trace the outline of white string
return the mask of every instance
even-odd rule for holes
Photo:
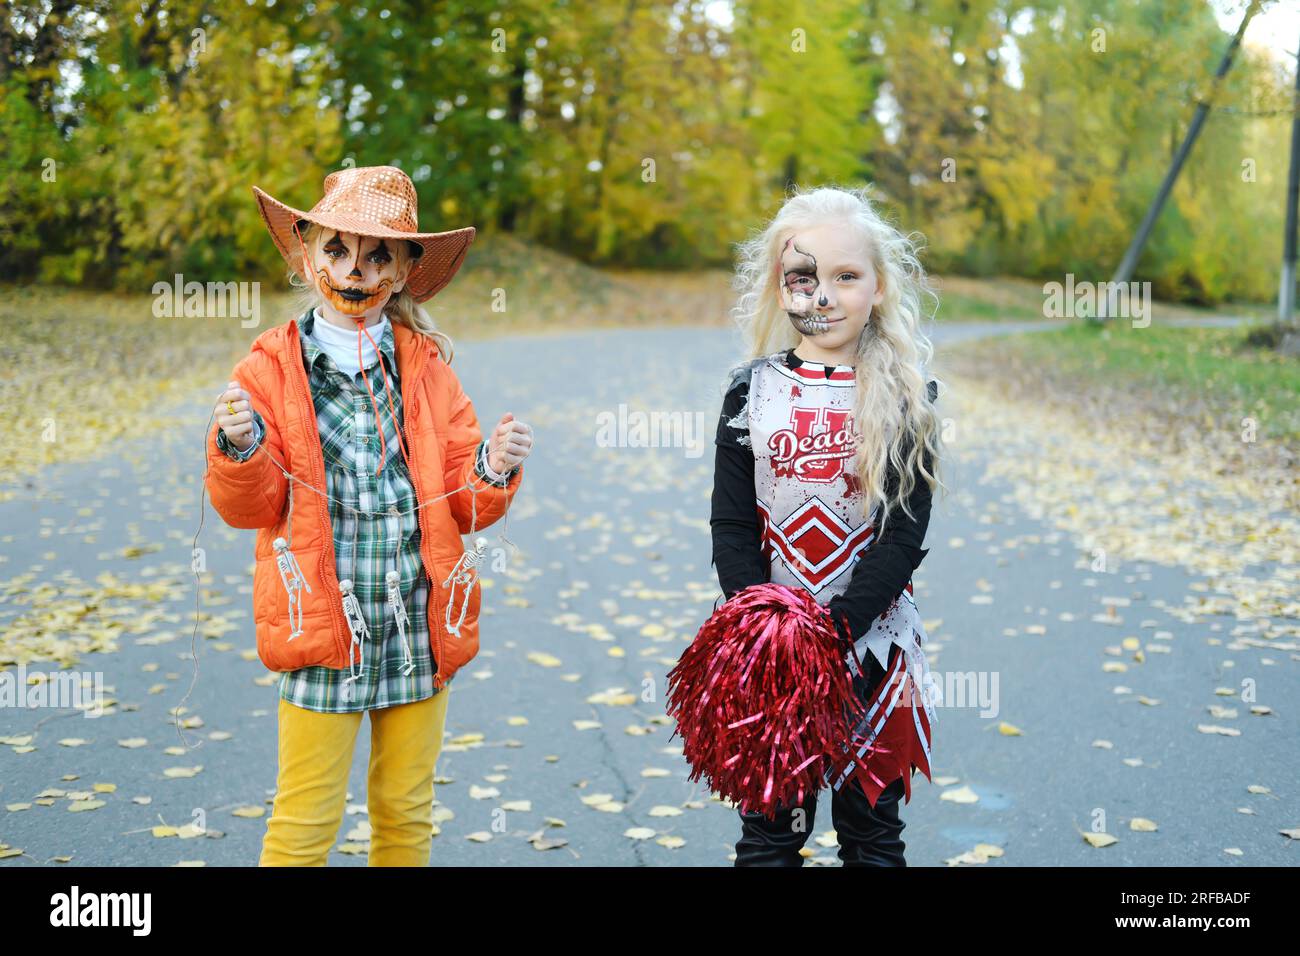
[[[344,680],[341,696],[344,701],[352,701],[355,683],[364,673],[364,640],[370,636],[350,579],[340,582],[343,610],[353,638],[349,653],[349,677]],[[474,552],[466,551],[453,568],[452,575],[462,586],[462,608],[451,635],[459,637],[459,628],[467,614],[470,590],[477,580],[473,572],[486,550],[486,539],[479,537]],[[371,512],[356,508],[292,474],[277,460],[264,440],[258,446],[289,481],[289,498],[285,521],[291,528],[292,486],[297,481],[327,500],[333,502],[358,517],[375,518],[393,514],[393,510]],[[477,496],[487,487],[502,487],[485,481],[474,468],[471,479],[456,488],[406,511],[396,512],[395,517],[408,515],[466,489],[471,492],[471,533],[477,529]],[[389,584],[388,603],[396,615],[404,653],[403,675],[408,675],[415,668],[404,625],[409,621],[399,589],[395,600],[392,591],[391,577],[385,576]],[[455,584],[453,584],[446,611],[447,621],[450,630],[455,597]],[[353,569],[356,565],[356,536],[359,522],[353,522]],[[353,670],[354,649],[359,647],[361,659],[357,671]],[[508,496],[502,522],[508,527],[508,515],[512,501]],[[515,545],[505,535],[503,530],[497,537],[514,549]],[[358,618],[360,629],[353,625],[352,614]],[[290,590],[290,604],[292,609],[295,594]],[[475,479],[483,483],[484,487],[476,487]]]
[[[369,512],[355,508],[296,476],[282,465],[269,450],[264,429],[263,439],[258,447],[283,474],[288,482],[285,523],[285,550],[292,563],[289,571],[291,583],[300,578],[303,587],[311,591],[291,550],[292,544],[292,515],[294,483],[299,482],[329,502],[335,502],[344,510],[350,512],[359,517],[374,517],[383,512]],[[470,478],[463,484],[431,500],[420,503],[408,511],[398,512],[398,517],[417,512],[422,508],[432,505],[464,490],[469,490],[471,494],[471,533],[477,529],[477,495],[488,487],[503,487],[487,481],[479,475],[476,468],[472,468]],[[173,710],[174,724],[183,745],[189,750],[194,749],[186,741],[180,719],[180,714],[184,709],[183,705],[190,697],[197,683],[199,668],[197,656],[197,635],[199,620],[200,576],[196,568],[194,575],[196,603],[195,612],[195,625],[192,633],[191,650],[191,658],[194,668],[190,685],[180,704]],[[200,513],[199,526],[193,539],[192,548],[197,549],[197,543],[203,527],[205,511],[204,502],[206,495],[206,480],[210,470],[207,447],[216,413],[215,401],[204,431],[204,480],[200,490]],[[507,535],[512,498],[507,496],[505,509],[502,516],[502,528],[497,535],[498,539],[509,546],[513,552],[517,552],[517,547]],[[352,654],[349,652],[349,678],[345,681],[344,694],[348,694],[352,687],[351,683],[364,672],[363,668],[359,673],[353,674],[352,665]],[[359,641],[357,633],[353,630],[354,647]],[[354,525],[354,567],[355,565],[355,542],[356,528]],[[294,594],[290,590],[290,602],[292,607]],[[409,622],[403,605],[402,616]],[[476,542],[476,547],[484,540],[480,537]],[[283,566],[281,570],[283,583],[285,572]],[[345,603],[345,620],[348,618]],[[360,625],[365,626],[363,616]],[[463,621],[464,611],[459,619]],[[298,635],[291,633],[291,638]],[[350,631],[352,626],[349,618]]]

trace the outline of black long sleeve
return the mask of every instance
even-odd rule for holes
[[[749,433],[746,427],[735,428],[728,424],[745,406],[748,395],[748,381],[740,379],[731,386],[724,399],[715,440],[715,468],[710,521],[713,546],[713,560],[725,599],[730,599],[737,591],[754,584],[768,582],[770,569],[761,552],[760,523],[757,510],[754,479],[754,459],[752,449],[738,440]]]
[[[739,441],[748,435],[747,429],[728,424],[744,409],[748,396],[748,381],[740,379],[726,392],[715,440],[715,467],[711,517],[713,561],[726,600],[745,587],[770,580],[770,567],[763,556],[754,485],[754,457],[752,447]],[[847,589],[827,602],[843,637],[855,640],[867,631],[875,619],[886,610],[906,585],[929,550],[921,547],[928,527],[932,496],[930,487],[917,471],[915,486],[908,500],[914,517],[909,518],[899,506],[893,509],[886,530],[869,545],[854,564]],[[898,478],[892,467],[886,481],[886,494],[891,497],[897,492]],[[937,383],[929,382],[930,400],[936,399]],[[927,470],[933,471],[931,459],[926,453]]]
[[[930,549],[921,549],[928,526],[933,493],[918,469],[915,473],[915,487],[907,500],[914,517],[908,517],[901,507],[894,507],[884,532],[875,539],[855,561],[849,585],[843,593],[832,598],[828,605],[840,626],[842,637],[846,626],[851,639],[855,641],[868,631],[873,621],[888,608],[904,588]],[[899,478],[892,466],[886,484],[886,495],[891,498],[897,491]],[[936,398],[937,384],[932,381],[926,386],[931,402]],[[933,473],[932,458],[927,450],[924,454],[926,469]]]

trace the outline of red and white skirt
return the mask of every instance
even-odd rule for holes
[[[854,673],[865,673],[873,656],[885,671],[885,678],[875,687],[866,703],[866,712],[855,725],[840,762],[829,770],[825,781],[836,790],[856,778],[873,807],[882,791],[901,776],[905,787],[905,802],[910,801],[912,768],[918,768],[930,779],[931,727],[935,717],[933,705],[941,702],[941,691],[932,676],[922,647],[928,639],[909,583],[889,608],[873,621],[871,629],[858,640],[845,661]],[[891,656],[892,645],[899,646],[899,652]]]

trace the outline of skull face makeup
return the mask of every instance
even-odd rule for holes
[[[781,305],[795,328],[803,338],[805,357],[815,361],[814,352],[837,364],[851,364],[860,336],[870,320],[873,307],[883,301],[884,289],[879,285],[867,241],[848,223],[830,222],[800,231],[788,237],[782,246],[779,264]]]
[[[322,313],[335,324],[353,326],[361,318],[366,326],[377,322],[390,297],[401,290],[413,264],[410,253],[399,240],[363,236],[323,229],[317,231],[310,248],[314,283],[323,300]]]
[[[782,288],[787,298],[787,314],[795,328],[803,335],[813,335],[828,331],[829,324],[824,317],[815,312],[814,302],[820,298],[821,304],[825,305],[825,297],[819,292],[819,283],[816,258],[798,245],[792,236],[783,247],[781,256]]]

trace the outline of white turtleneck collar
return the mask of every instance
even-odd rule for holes
[[[340,371],[351,377],[356,375],[363,366],[359,364],[357,348],[358,332],[354,329],[341,328],[325,320],[318,307],[313,312],[313,323],[310,335],[315,344],[328,354]],[[367,335],[361,334],[361,354],[364,367],[368,368],[375,363],[378,355],[376,348],[387,328],[389,320],[386,314],[382,314],[379,321],[366,327]]]

